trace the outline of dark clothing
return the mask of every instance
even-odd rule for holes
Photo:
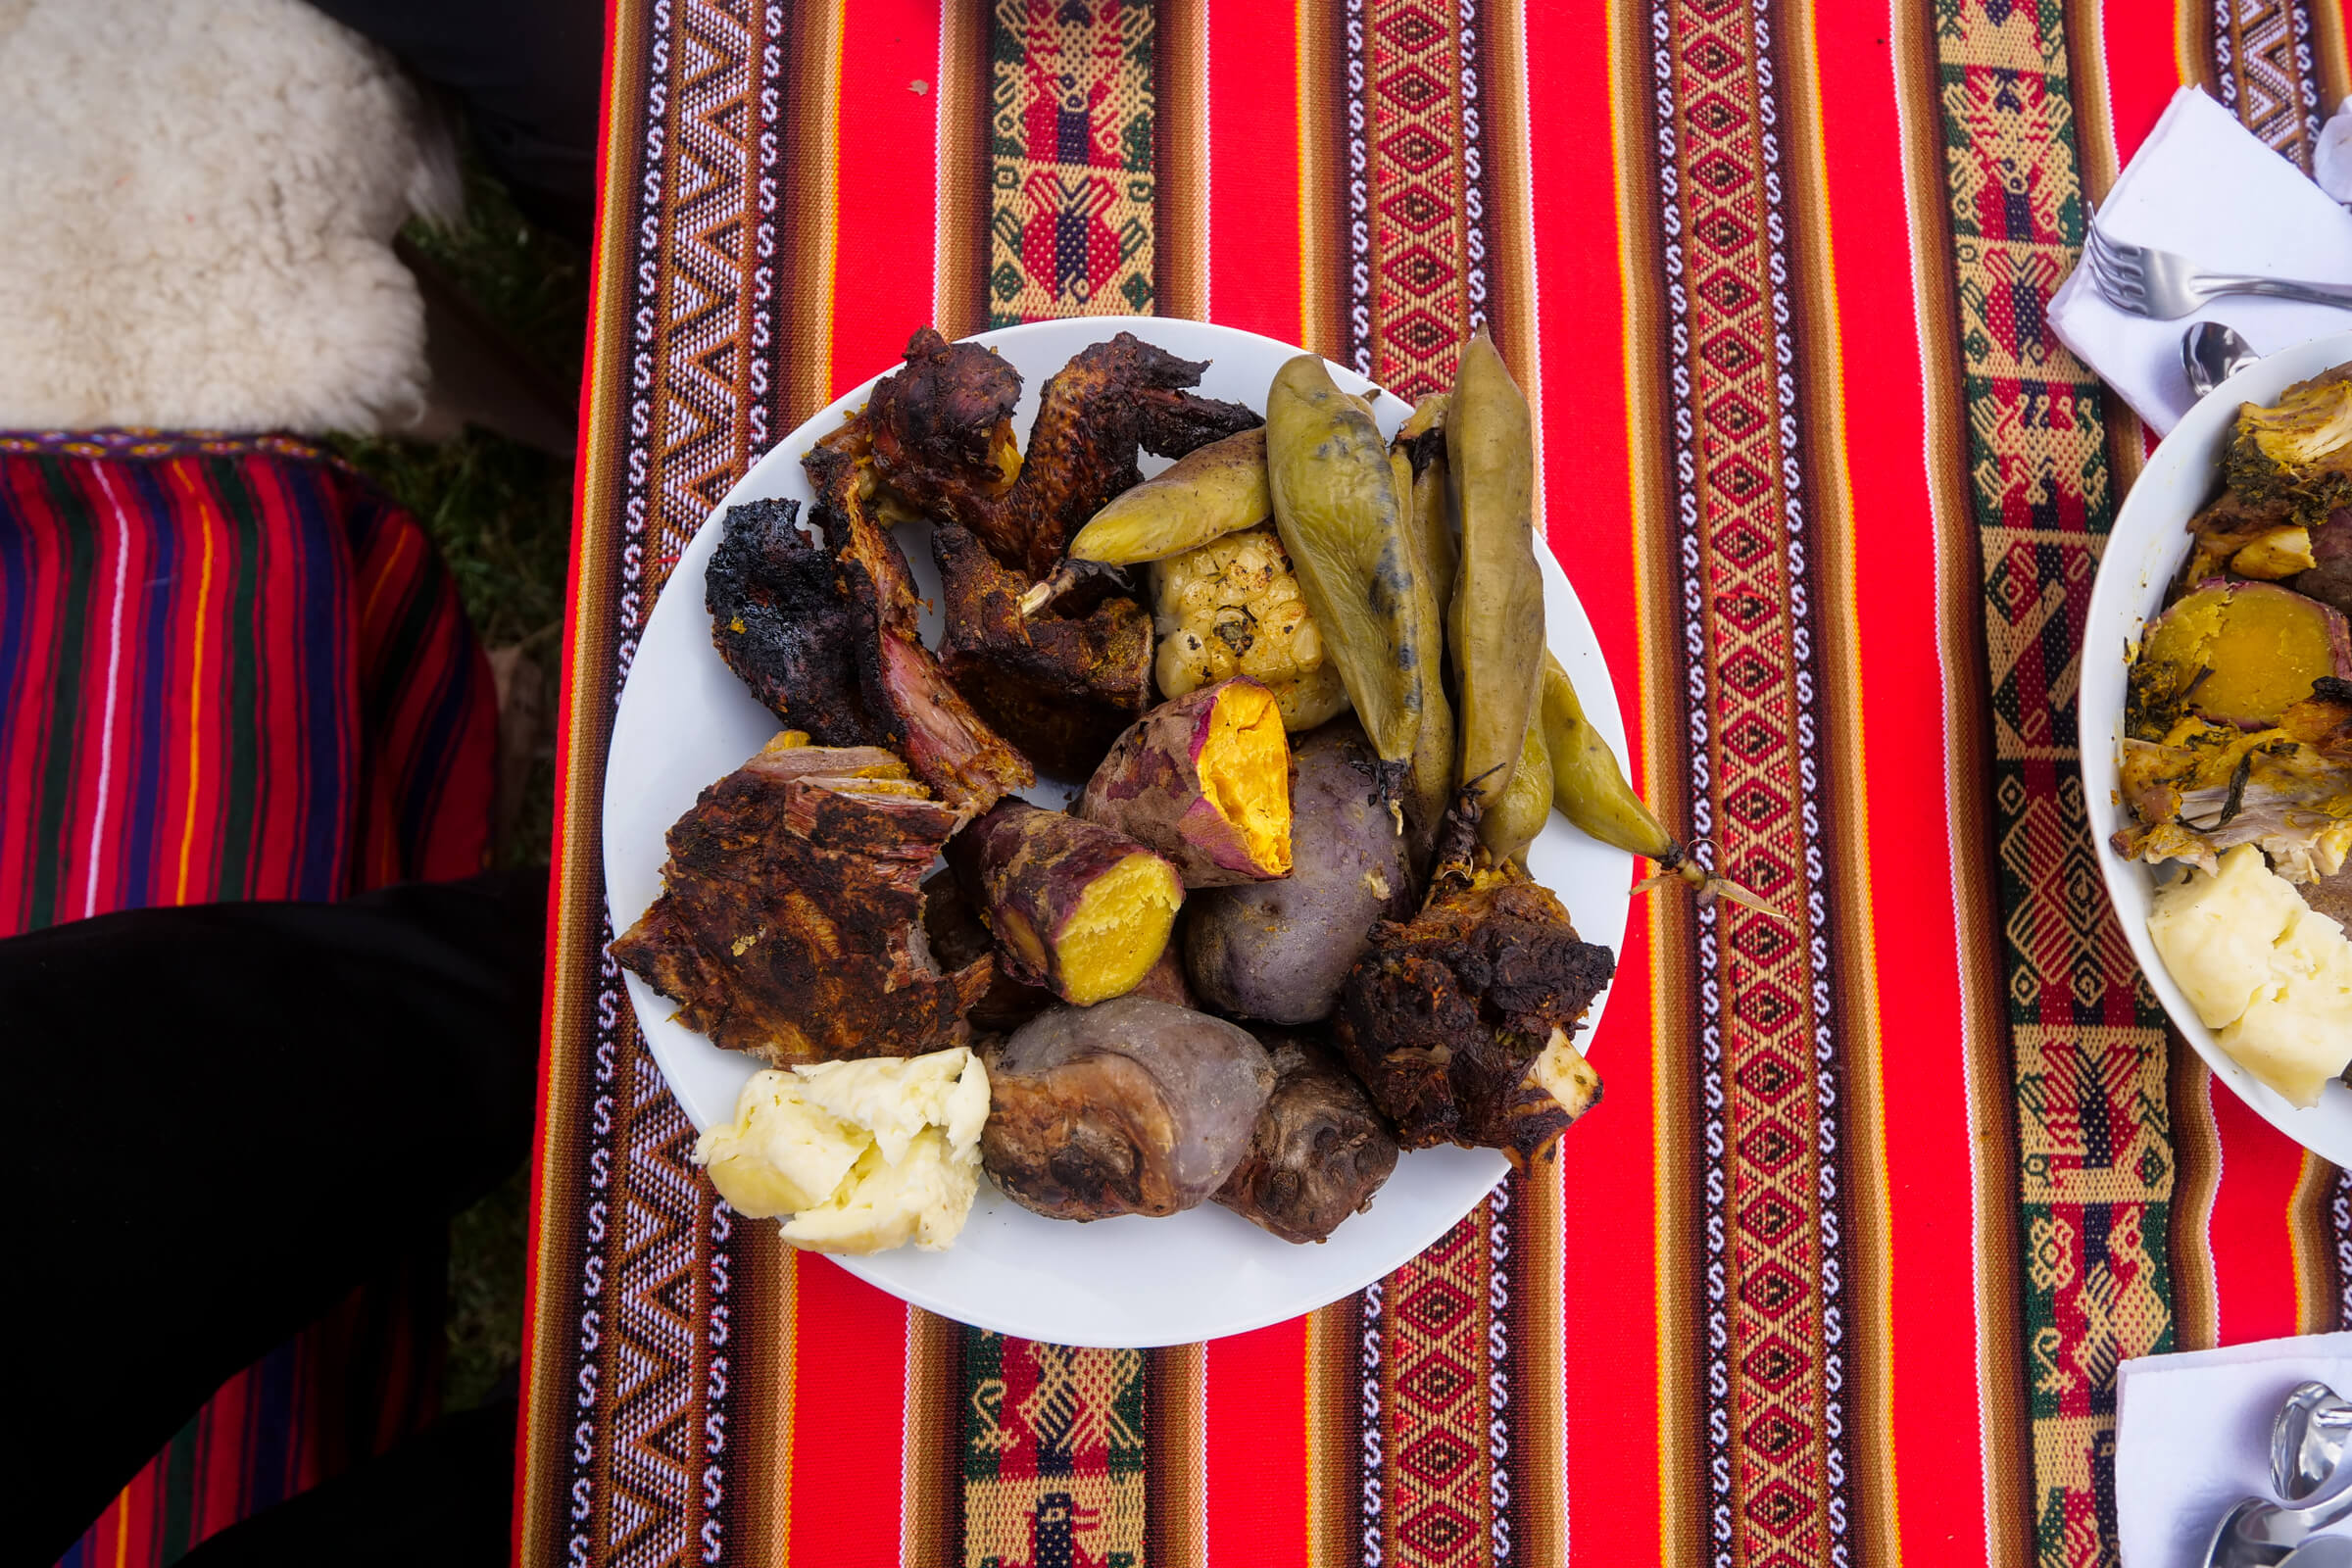
[[[52,1561],[224,1378],[281,1342],[403,1250],[442,1235],[449,1219],[503,1180],[526,1154],[532,1122],[545,909],[544,871],[389,888],[335,904],[231,904],[123,911],[0,940],[0,1047],[5,1047],[16,1124],[0,1147],[0,1189],[17,1198],[9,1242],[18,1264],[17,1341],[27,1349],[5,1412],[17,1469],[11,1560]],[[344,1548],[321,1561],[367,1561]]]
[[[312,0],[318,9],[383,46],[416,75],[451,94],[466,110],[482,156],[530,220],[587,249],[594,227],[604,7],[585,0]]]

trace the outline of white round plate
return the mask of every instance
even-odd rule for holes
[[[1319,1245],[1290,1245],[1212,1203],[1164,1220],[1131,1216],[1083,1224],[1047,1220],[1014,1204],[985,1183],[960,1240],[945,1253],[906,1250],[836,1261],[886,1292],[950,1318],[1022,1337],[1080,1346],[1146,1347],[1198,1342],[1288,1319],[1348,1295],[1411,1258],[1454,1225],[1505,1173],[1499,1152],[1445,1148],[1408,1152],[1372,1205]],[[725,509],[759,498],[810,498],[801,458],[868,397],[871,381],[840,399],[760,458],[684,551],[648,620],[614,721],[605,777],[604,841],[609,911],[615,934],[627,930],[660,893],[665,832],[707,785],[737,768],[781,727],[726,667],[711,643],[703,580]],[[1249,332],[1180,319],[1097,318],[1032,323],[980,335],[1023,374],[1024,395],[1013,420],[1025,440],[1044,382],[1082,348],[1125,329],[1187,359],[1212,362],[1200,391],[1261,410],[1273,373],[1299,350]],[[697,1128],[731,1118],[740,1088],[760,1064],[672,1021],[673,1006],[630,973],[628,990],[655,1058]],[[1620,950],[1628,914],[1630,857],[1581,835],[1556,815],[1530,855],[1531,871],[1560,895],[1583,938]],[[1592,722],[1622,757],[1624,734],[1609,675],[1583,610],[1549,551],[1543,552],[1549,644],[1574,678]],[[924,526],[897,530],[920,593],[935,606],[940,596]],[[1030,798],[1058,809],[1084,781],[1043,781]],[[1392,433],[1410,410],[1383,392],[1373,399],[1383,429]],[[1333,377],[1348,390],[1370,391],[1363,378],[1335,365]],[[936,646],[941,622],[935,608],[925,612],[924,637]],[[1588,1013],[1596,1024],[1606,993]]]
[[[2339,1165],[2352,1162],[2352,1091],[2331,1080],[2316,1107],[2295,1107],[2223,1052],[2169,973],[2147,933],[2156,878],[2154,869],[2117,855],[2110,838],[2125,822],[2120,801],[2120,759],[2129,655],[2189,552],[2188,521],[2218,490],[2220,467],[2240,404],[2273,402],[2286,387],[2352,359],[2352,333],[2338,333],[2273,354],[2238,372],[2198,403],[2160,444],[2124,501],[2107,545],[2088,607],[2082,661],[2080,725],[2087,817],[2104,880],[2132,954],[2173,1023],[2223,1082],[2286,1136]]]

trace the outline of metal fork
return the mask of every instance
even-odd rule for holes
[[[2352,310],[2352,285],[2277,279],[2250,275],[2201,271],[2183,256],[2110,238],[2093,223],[2083,255],[2094,285],[2109,304],[2126,313],[2158,319],[2174,319],[2193,313],[2207,300],[2224,294],[2246,294],[2288,299]]]

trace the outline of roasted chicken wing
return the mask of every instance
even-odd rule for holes
[[[1139,450],[1179,458],[1202,444],[1263,423],[1252,410],[1192,394],[1207,364],[1184,361],[1126,332],[1083,350],[1046,383],[1025,458],[1014,452],[1009,419],[1019,396],[1019,375],[996,354],[974,343],[950,343],[927,327],[909,342],[904,368],[880,383],[860,416],[888,509],[957,523],[975,535],[1003,563],[1043,578],[1058,561],[1069,538],[1109,499],[1140,481]]]

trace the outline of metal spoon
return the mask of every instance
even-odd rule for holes
[[[2339,1487],[2322,1502],[2303,1508],[2287,1508],[2263,1498],[2247,1497],[2227,1514],[2216,1529],[2204,1559],[2209,1568],[2275,1568],[2311,1536],[2352,1515],[2352,1488]]]
[[[2296,1548],[2279,1564],[2279,1568],[2352,1568],[2352,1537],[2330,1536],[2312,1539]]]
[[[2180,350],[2184,372],[2194,397],[2199,401],[2223,381],[2259,357],[2237,331],[2217,321],[2198,321],[2184,331]]]
[[[2352,1441],[2352,1400],[2346,1400],[2324,1383],[2309,1380],[2294,1388],[2274,1421],[2271,1445],[2271,1467],[2275,1487],[2281,1497],[2294,1502],[2312,1496],[2327,1485],[2344,1462],[2348,1441]]]
[[[2249,1497],[2240,1502],[2217,1526],[2203,1560],[2207,1568],[2278,1568],[2313,1533],[2340,1520],[2352,1507],[2343,1503],[2307,1511],[2315,1517],[2305,1520],[2301,1511],[2286,1510],[2265,1499]]]

